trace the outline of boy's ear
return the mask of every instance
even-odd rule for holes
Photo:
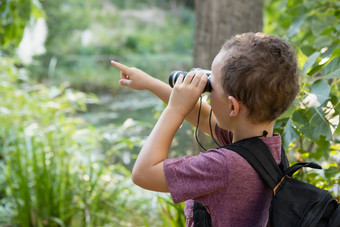
[[[232,96],[228,96],[228,98],[229,104],[231,108],[230,108],[231,110],[229,114],[230,117],[234,117],[238,115],[239,113],[240,108],[240,104],[238,100],[234,97]]]

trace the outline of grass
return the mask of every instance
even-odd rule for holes
[[[140,190],[130,181],[130,172],[124,167],[118,164],[113,165],[101,151],[103,136],[94,128],[83,120],[73,116],[78,110],[85,111],[86,103],[90,97],[81,92],[74,91],[64,87],[47,87],[41,84],[32,84],[24,76],[23,72],[14,67],[14,61],[2,57],[0,71],[1,81],[0,85],[1,109],[0,142],[2,146],[0,150],[0,172],[1,178],[0,197],[0,225],[19,226],[102,226],[120,223],[124,225],[145,225],[145,218],[150,225],[160,225],[162,221],[158,219],[153,212],[149,212],[153,195],[144,191],[142,197]],[[112,144],[120,144],[122,138],[116,137]]]

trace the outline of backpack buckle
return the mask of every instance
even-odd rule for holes
[[[277,184],[273,190],[274,196],[276,195],[276,191],[277,189],[281,184],[284,180],[286,178],[292,178],[290,176],[286,175],[285,176],[284,175],[278,184]]]

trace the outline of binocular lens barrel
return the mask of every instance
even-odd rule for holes
[[[185,76],[186,76],[188,72],[182,71],[175,71],[171,72],[171,73],[169,77],[169,84],[172,88],[173,87],[177,80],[179,76],[179,75],[183,74],[185,78]],[[205,70],[203,71],[206,71],[205,74],[208,78],[208,80],[203,92],[211,92],[212,88],[210,83],[210,79],[211,71]]]

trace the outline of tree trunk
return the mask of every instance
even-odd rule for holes
[[[194,66],[199,67],[210,68],[212,61],[220,49],[223,43],[234,35],[239,33],[250,32],[257,32],[262,31],[263,18],[262,14],[263,10],[263,0],[195,0],[196,23],[195,32],[194,55]]]
[[[210,69],[212,61],[219,51],[224,42],[236,34],[247,32],[258,32],[262,31],[263,17],[263,0],[195,0],[196,23],[195,30],[194,55],[194,67]],[[202,133],[200,133],[199,138],[202,144],[205,144],[207,148],[213,147],[209,139]],[[197,143],[194,141],[195,146],[194,151],[198,151],[200,149]]]

